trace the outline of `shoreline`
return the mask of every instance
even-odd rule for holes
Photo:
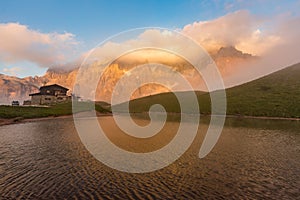
[[[73,117],[72,113],[71,115],[51,116],[47,117],[27,118],[26,119],[20,118],[19,117],[7,119],[5,118],[0,118],[0,126],[10,125],[13,124],[17,124],[28,123],[32,122],[48,120],[55,119],[62,119],[69,118]],[[226,118],[233,118],[252,119],[271,120],[283,120],[296,121],[300,121],[300,118],[284,117],[276,117],[258,116],[254,116],[234,115],[226,115]],[[96,116],[99,117],[107,116],[111,116],[114,114],[110,113],[102,113],[96,112]],[[85,117],[86,112],[82,112],[84,113],[78,113],[80,117]],[[172,115],[177,114],[181,114],[179,113],[168,113]],[[202,114],[202,115],[207,116],[212,116],[210,115],[206,115]]]
[[[20,124],[33,122],[49,120],[54,119],[61,119],[72,118],[73,116],[73,114],[69,114],[71,115],[52,116],[45,117],[29,118],[25,118],[25,119],[17,117],[15,118],[5,119],[7,118],[0,118],[0,127],[2,126],[16,124]],[[102,113],[96,112],[96,116],[98,117],[105,116],[112,116],[112,114],[110,113]],[[83,113],[78,113],[81,114]],[[85,116],[81,116],[83,117]]]
[[[285,120],[296,121],[300,121],[300,118],[284,117],[275,117],[259,116],[248,116],[244,115],[246,116],[242,115],[244,116],[234,115],[226,115],[226,119],[227,117],[230,118],[239,118],[254,119],[260,119],[275,120]]]

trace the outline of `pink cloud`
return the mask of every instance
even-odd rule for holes
[[[0,24],[0,60],[10,63],[24,61],[29,61],[37,64],[42,67],[47,67],[56,63],[65,62],[65,54],[64,50],[69,49],[73,46],[77,44],[73,34],[69,33],[42,33],[38,31],[30,29],[27,26],[16,23],[6,23],[4,24]]]
[[[196,22],[186,25],[182,30],[183,33],[191,37],[196,40],[199,44],[204,46],[208,51],[213,51],[218,49],[223,46],[234,46],[243,51],[251,54],[260,55],[267,51],[279,42],[280,38],[277,36],[267,31],[262,31],[263,24],[265,20],[257,17],[251,14],[246,10],[240,10],[226,15],[213,20]]]

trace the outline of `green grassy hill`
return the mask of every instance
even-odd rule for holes
[[[290,117],[300,117],[300,63],[276,72],[261,78],[245,84],[231,88],[227,89],[228,109],[228,114],[238,114],[260,116],[267,116]]]
[[[232,88],[226,89],[227,99],[227,114],[230,115],[264,116],[273,117],[300,117],[300,64],[297,64],[258,79]],[[151,105],[156,104],[160,104],[164,106],[167,112],[180,112],[180,107],[174,93],[165,93],[132,100],[130,103],[130,111],[136,113],[148,111]],[[208,114],[210,113],[210,98],[208,93],[196,92],[201,112],[201,113]],[[182,92],[181,95],[189,96],[187,92]],[[120,105],[115,108],[118,109]]]

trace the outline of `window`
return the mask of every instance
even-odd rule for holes
[[[50,90],[47,90],[46,93],[50,93]]]
[[[57,95],[61,94],[61,91],[55,91],[55,95],[57,96]]]
[[[52,99],[50,98],[45,98],[45,100],[49,100],[48,101]]]

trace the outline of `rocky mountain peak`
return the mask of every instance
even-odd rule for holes
[[[21,101],[24,100],[29,99],[29,94],[32,93],[37,92],[39,88],[44,85],[54,84],[58,84],[70,89],[70,93],[72,93],[73,86],[77,75],[78,68],[67,68],[66,70],[60,67],[48,69],[44,76],[40,76],[28,77],[24,78],[20,78],[4,75],[0,75],[0,103],[9,103],[13,100],[17,100]],[[244,53],[232,46],[222,47],[215,53],[211,55],[219,69],[222,75],[225,76],[235,70],[236,66],[240,64],[245,62],[249,62],[249,60],[253,60],[255,57],[250,54]],[[100,81],[101,87],[98,88],[101,89],[102,97],[107,100],[115,84],[118,80],[125,72],[126,70],[138,65],[142,63],[119,63],[108,68],[103,76]],[[187,65],[180,63],[170,63],[170,66],[174,67],[174,69],[178,70],[182,73],[188,72],[191,67]]]
[[[230,57],[243,58],[247,58],[252,57],[252,55],[247,53],[244,53],[241,51],[232,46],[228,46],[226,47],[222,47],[218,50],[216,54],[212,55],[215,57]]]

